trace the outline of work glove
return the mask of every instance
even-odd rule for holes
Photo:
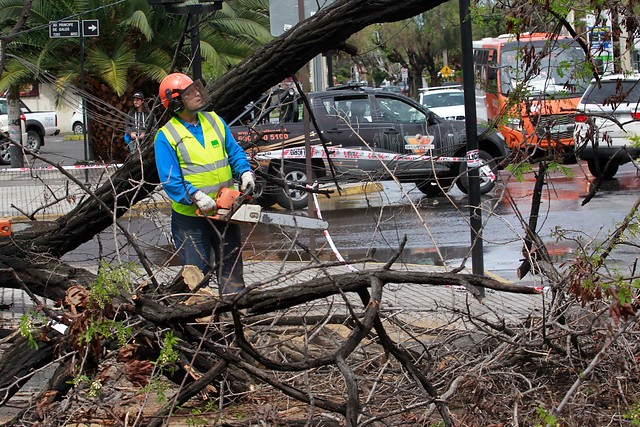
[[[255,177],[253,171],[247,171],[241,175],[241,182],[240,191],[244,193],[251,194],[255,191]]]
[[[199,190],[193,194],[193,198],[198,208],[203,212],[215,211],[217,206],[215,200],[206,194]]]

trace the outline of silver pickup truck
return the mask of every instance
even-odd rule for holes
[[[26,119],[26,125],[27,139],[23,143],[25,147],[32,151],[37,152],[45,144],[45,135],[56,135],[60,132],[58,125],[57,113],[54,111],[42,111],[36,112],[31,110],[27,105],[21,101],[21,110]],[[7,126],[7,103],[5,98],[0,98],[0,123],[3,129]]]

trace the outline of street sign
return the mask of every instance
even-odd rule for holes
[[[271,34],[275,37],[279,36],[297,24],[299,20],[298,4],[299,0],[269,0],[270,14],[270,26]],[[304,15],[305,19],[316,13],[319,9],[332,3],[334,0],[304,0]]]
[[[49,23],[49,37],[52,38],[79,37],[80,35],[80,22],[77,20],[71,20],[69,21],[58,21]]]
[[[441,68],[440,73],[444,78],[449,78],[453,73],[453,71],[449,66],[445,65]]]
[[[82,35],[85,37],[92,37],[99,36],[99,23],[98,19],[89,19],[85,20],[82,20]]]

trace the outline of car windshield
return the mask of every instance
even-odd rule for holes
[[[617,106],[621,104],[632,105],[638,105],[640,102],[640,80],[636,81],[625,81],[609,80],[607,81],[602,81],[600,86],[596,83],[592,84],[584,96],[582,102],[586,104],[595,104]]]
[[[429,108],[447,107],[452,106],[464,105],[464,95],[461,91],[460,93],[428,93],[424,94],[422,100],[422,104]]]
[[[400,100],[393,98],[377,97],[379,107],[383,120],[398,123],[427,123],[427,119],[426,115],[409,104]]]

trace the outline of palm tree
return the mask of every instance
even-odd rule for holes
[[[48,22],[75,19],[98,19],[100,24],[99,37],[84,37],[84,77],[86,90],[82,95],[88,107],[88,118],[92,139],[93,158],[105,160],[120,159],[127,155],[122,139],[125,119],[133,92],[141,91],[148,95],[156,95],[158,82],[173,68],[188,72],[191,61],[190,45],[187,41],[188,31],[184,16],[168,14],[162,7],[150,6],[146,0],[130,0],[123,2],[103,0],[71,0],[64,2],[52,2],[48,0],[34,0],[27,24],[30,29],[10,45],[9,53],[16,55],[8,63],[0,88],[23,84],[36,78],[54,84],[61,100],[71,92],[77,92],[81,81],[81,40],[77,38],[48,38]],[[223,4],[222,10],[200,17],[200,44],[203,61],[203,74],[206,81],[214,80],[271,38],[268,29],[268,0],[229,0]],[[20,11],[22,0],[0,0],[0,22],[11,22]]]

